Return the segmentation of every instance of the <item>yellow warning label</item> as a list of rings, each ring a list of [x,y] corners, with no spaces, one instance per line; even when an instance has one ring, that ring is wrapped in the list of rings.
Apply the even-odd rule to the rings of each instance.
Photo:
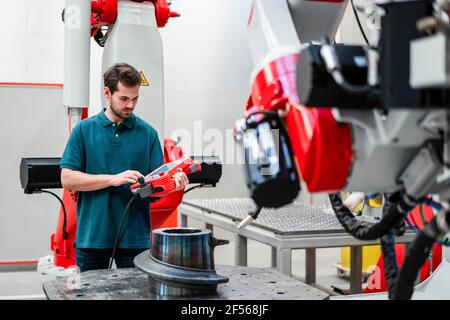
[[[141,86],[149,86],[149,83],[143,72],[143,71],[140,72],[141,78]]]

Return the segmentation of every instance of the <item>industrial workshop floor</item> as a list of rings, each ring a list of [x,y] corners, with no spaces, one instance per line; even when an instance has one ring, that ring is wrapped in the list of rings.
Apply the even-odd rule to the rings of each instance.
[[[27,271],[5,272],[0,271],[0,300],[5,299],[46,299],[42,290],[42,282],[54,279],[50,276],[43,276],[34,271]],[[344,289],[349,289],[349,281],[345,279],[338,277],[336,268],[333,264],[340,261],[340,248],[328,248],[326,249],[318,249],[316,253],[317,260],[316,264],[317,270],[317,283],[323,287],[331,290],[331,285]],[[270,267],[270,257],[271,251],[269,246],[248,239],[248,266],[253,267]],[[219,239],[226,239],[230,241],[230,245],[218,246],[215,250],[215,264],[234,265],[234,242],[232,233],[216,228],[214,230],[214,236]],[[304,250],[293,250],[292,268],[293,275],[303,278],[305,267],[305,257]],[[188,224],[191,227],[201,228],[201,223],[193,219],[189,219]]]

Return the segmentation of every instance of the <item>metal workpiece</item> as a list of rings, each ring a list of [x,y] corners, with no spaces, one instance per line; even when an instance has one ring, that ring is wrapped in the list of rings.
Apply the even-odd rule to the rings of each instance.
[[[325,233],[332,233],[343,232],[343,228],[337,219],[334,213],[321,206],[306,204],[295,201],[292,205],[286,206],[276,209],[263,208],[258,218],[252,224],[261,228],[268,230],[277,234],[288,235],[293,233],[298,234],[299,230],[303,233],[314,233],[318,231]],[[255,209],[255,205],[251,199],[247,198],[230,198],[226,199],[195,199],[183,200],[184,203],[199,208],[216,212],[233,219],[240,220],[245,219],[249,213]]]
[[[214,238],[210,230],[203,230],[192,228],[163,228],[152,231],[152,239],[151,256],[159,262],[174,266],[205,271],[214,271],[214,259],[213,250],[217,244],[226,244]]]
[[[214,294],[219,284],[228,282],[228,278],[220,275],[213,271],[203,271],[176,267],[162,263],[151,256],[147,250],[137,256],[134,261],[135,266],[149,276],[149,287],[150,291],[159,296],[189,296],[191,297],[206,294]]]
[[[151,249],[143,252],[134,258],[134,265],[140,270],[149,275],[149,287],[152,292],[160,296],[196,296],[204,294],[214,294],[219,284],[228,282],[228,278],[216,273],[214,261],[214,250],[215,246],[229,243],[225,240],[218,240],[212,237],[212,232],[209,230],[203,230],[192,228],[163,228],[152,231],[152,242]]]
[[[44,283],[43,288],[47,299],[54,300],[166,300],[170,299],[187,300],[200,300],[204,299],[213,300],[321,300],[329,297],[327,293],[271,269],[254,268],[220,265],[216,265],[217,272],[230,279],[228,283],[220,285],[215,294],[202,294],[195,297],[188,297],[184,296],[172,297],[156,294],[151,291],[151,278],[148,280],[148,275],[135,268],[128,268],[108,270],[92,270],[73,276],[72,279],[60,278]]]

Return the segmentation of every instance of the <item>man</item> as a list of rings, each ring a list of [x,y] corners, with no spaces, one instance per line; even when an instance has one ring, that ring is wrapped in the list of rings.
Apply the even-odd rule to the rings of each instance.
[[[111,66],[104,74],[104,93],[107,103],[107,108],[96,115],[80,122],[73,130],[61,159],[61,181],[64,189],[78,191],[77,210],[77,231],[75,243],[76,253],[76,262],[81,272],[94,269],[107,269],[112,252],[119,224],[127,204],[132,196],[129,186],[137,182],[139,178],[155,169],[163,163],[163,154],[156,130],[133,113],[138,101],[141,79],[140,73],[129,64],[122,63]],[[137,196],[129,207],[120,235],[120,242],[114,255],[117,268],[134,267],[133,260],[136,255],[150,247],[150,235],[149,198],[143,199]],[[174,176],[178,191],[184,189],[189,181],[184,173],[178,173]]]

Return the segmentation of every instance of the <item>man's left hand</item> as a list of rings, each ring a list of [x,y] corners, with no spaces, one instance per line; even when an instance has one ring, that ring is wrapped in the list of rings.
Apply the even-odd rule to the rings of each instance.
[[[180,170],[180,171],[174,174],[173,177],[175,181],[176,185],[176,187],[175,191],[177,191],[184,190],[186,186],[187,186],[189,182],[188,178],[186,174]]]

